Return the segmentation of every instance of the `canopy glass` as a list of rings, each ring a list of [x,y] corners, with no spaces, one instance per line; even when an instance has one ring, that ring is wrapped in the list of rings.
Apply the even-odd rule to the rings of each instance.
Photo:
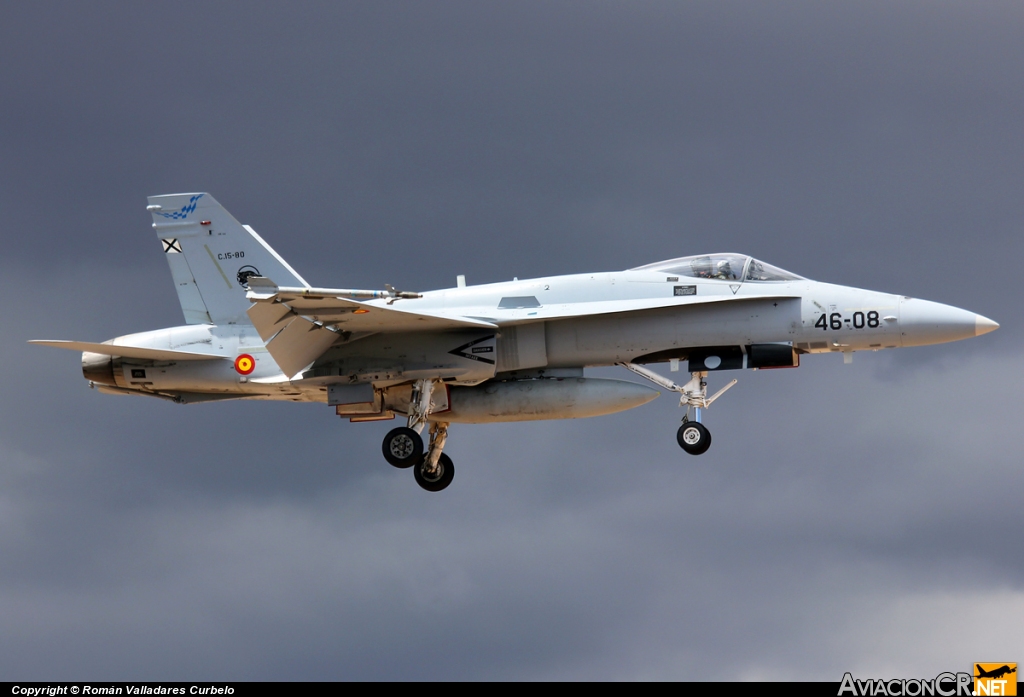
[[[677,258],[637,267],[630,270],[656,271],[671,275],[699,278],[731,281],[774,282],[805,280],[801,277],[766,263],[743,255],[733,254],[712,254]]]

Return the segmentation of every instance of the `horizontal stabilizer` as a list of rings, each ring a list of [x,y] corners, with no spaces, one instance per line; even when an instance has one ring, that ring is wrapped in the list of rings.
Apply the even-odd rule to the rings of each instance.
[[[141,347],[122,346],[106,343],[100,343],[59,340],[32,340],[27,343],[78,351],[146,360],[163,361],[174,361],[230,359],[225,356],[192,352]]]
[[[155,397],[182,404],[245,399],[252,399],[253,395],[238,393],[205,393],[183,392],[160,392],[142,391],[135,389],[129,389],[107,385],[95,384],[94,389],[105,394]]]

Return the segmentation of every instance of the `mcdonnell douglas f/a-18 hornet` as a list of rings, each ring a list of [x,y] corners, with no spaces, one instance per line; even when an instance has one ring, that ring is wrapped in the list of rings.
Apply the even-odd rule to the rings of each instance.
[[[849,361],[855,351],[926,345],[973,337],[997,329],[998,323],[972,312],[924,300],[813,281],[742,254],[719,253],[675,258],[622,271],[579,274],[471,286],[459,275],[456,288],[423,292],[312,287],[249,226],[241,224],[207,193],[151,196],[148,207],[157,239],[169,265],[187,325],[118,337],[102,343],[45,340],[34,343],[81,351],[83,372],[91,387],[105,393],[154,396],[185,404],[238,398],[325,403],[354,422],[407,418],[407,425],[392,429],[383,440],[383,457],[396,468],[412,468],[418,485],[431,492],[445,489],[455,476],[452,460],[443,452],[450,423],[482,423],[591,417],[638,407],[659,396],[660,390],[635,382],[583,376],[586,367],[620,365],[663,389],[678,393],[685,412],[676,438],[683,451],[696,455],[707,451],[712,437],[702,422],[702,412],[737,382],[733,380],[709,397],[706,379],[710,372],[744,369],[795,368],[804,354],[839,352]],[[680,385],[643,366],[667,361],[675,373],[684,360],[691,378]]]

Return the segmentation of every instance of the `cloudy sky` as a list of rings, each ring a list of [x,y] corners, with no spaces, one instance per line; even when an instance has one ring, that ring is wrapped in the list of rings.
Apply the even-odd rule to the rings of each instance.
[[[5,3],[0,11],[0,264],[4,287],[0,416],[0,675],[5,679],[676,679],[922,677],[984,661],[1024,661],[1024,594],[1020,286],[1024,234],[1024,6],[1015,2],[595,2]],[[208,190],[239,219],[252,225],[314,285],[424,289],[542,275],[627,268],[664,258],[711,251],[742,251],[815,279],[911,295],[964,307],[1002,323],[999,332],[953,345],[807,359],[798,371],[750,372],[707,414],[715,445],[700,459],[685,455],[674,442],[680,414],[669,395],[631,412],[591,420],[452,427],[448,448],[459,474],[444,494],[428,494],[379,456],[385,424],[348,424],[323,406],[241,402],[190,406],[90,392],[76,354],[25,345],[27,338],[99,339],[183,323],[171,280],[144,209],[146,195]]]

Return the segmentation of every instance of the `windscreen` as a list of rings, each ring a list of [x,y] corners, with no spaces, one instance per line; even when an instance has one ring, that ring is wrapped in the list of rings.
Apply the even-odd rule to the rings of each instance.
[[[771,265],[755,259],[751,259],[745,277],[745,281],[762,282],[773,282],[799,280],[803,280],[801,277]]]

